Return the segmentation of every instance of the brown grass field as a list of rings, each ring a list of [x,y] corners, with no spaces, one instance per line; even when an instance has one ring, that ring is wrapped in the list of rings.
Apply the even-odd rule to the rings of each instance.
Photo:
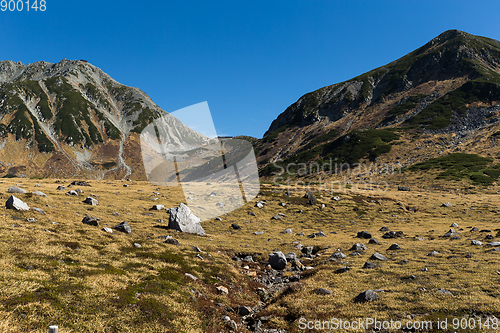
[[[9,187],[16,184],[29,192],[42,191],[49,196],[15,195],[32,207],[42,208],[46,214],[0,209],[0,332],[47,332],[48,325],[58,325],[60,333],[75,332],[231,332],[222,319],[226,314],[240,324],[243,318],[226,308],[259,305],[263,286],[253,280],[253,275],[265,274],[268,255],[276,250],[301,254],[294,245],[314,246],[319,252],[313,260],[304,260],[304,264],[313,268],[301,273],[300,286],[274,295],[257,317],[272,316],[266,327],[300,332],[299,319],[324,321],[334,317],[344,320],[373,317],[383,320],[433,320],[448,318],[473,318],[478,321],[500,315],[500,251],[492,251],[486,243],[499,240],[500,202],[496,186],[472,188],[466,184],[445,182],[423,188],[403,174],[392,180],[411,184],[411,192],[399,192],[392,181],[387,191],[372,191],[351,187],[335,193],[323,190],[315,193],[319,205],[307,205],[303,199],[304,189],[298,188],[289,196],[285,195],[286,187],[263,183],[259,197],[235,211],[221,216],[222,221],[210,220],[201,223],[208,237],[185,234],[166,229],[169,215],[167,211],[149,211],[153,204],[163,204],[167,208],[178,206],[184,199],[181,189],[154,186],[146,182],[126,181],[90,181],[91,187],[72,186],[85,192],[79,196],[69,196],[55,188],[59,185],[68,186],[72,180],[5,178],[0,181],[1,198],[7,201]],[[390,258],[375,269],[363,269],[364,262],[376,251]],[[367,289],[378,290],[379,300],[361,304],[352,302],[356,296]],[[131,235],[115,231],[111,234],[102,231],[102,227],[112,227],[126,220],[132,228]],[[231,258],[236,254],[250,254],[256,262],[246,269]],[[369,246],[363,255],[349,256],[349,248],[357,241]],[[404,233],[403,238],[383,239],[382,226]],[[356,233],[363,230],[370,232],[381,244],[368,244],[368,240],[356,238]],[[455,221],[461,239],[457,240],[442,237]],[[101,219],[98,227],[80,222],[87,213]],[[348,256],[341,262],[325,261],[339,249]],[[81,202],[90,194],[98,196],[99,206],[90,206]],[[170,235],[181,242],[180,246],[165,244],[159,236]],[[352,269],[344,274],[334,274],[334,270],[347,265]],[[309,234],[322,230],[327,237],[307,238]],[[317,295],[317,288],[327,288],[333,292],[329,295]],[[263,209],[253,207],[257,200],[268,201]],[[392,243],[398,243],[402,249],[394,251],[387,250]],[[219,294],[217,286],[228,287],[229,294]],[[482,241],[485,246],[471,246],[471,239]],[[287,214],[281,221],[270,218],[279,213]],[[449,290],[453,295],[439,294],[438,289]],[[236,231],[231,228],[233,222],[243,227]],[[290,227],[294,234],[280,233]],[[450,202],[452,207],[440,207],[445,202]],[[193,250],[193,246],[200,247],[202,254]],[[198,280],[187,277],[185,273],[193,274]],[[427,256],[432,251],[440,252],[435,256]],[[247,332],[246,327],[240,326],[239,332]],[[478,231],[472,233],[470,227],[478,227]],[[264,231],[263,235],[255,235],[254,231]],[[331,200],[338,195],[341,201]],[[452,331],[480,331],[469,329]]]

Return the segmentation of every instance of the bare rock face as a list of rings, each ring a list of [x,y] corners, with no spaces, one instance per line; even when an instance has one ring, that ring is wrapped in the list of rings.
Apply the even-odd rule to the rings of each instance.
[[[182,202],[177,208],[170,208],[169,211],[170,212],[169,225],[168,224],[169,229],[174,229],[183,232],[191,233],[196,234],[202,236],[207,236],[200,224],[201,220],[193,214],[189,208]]]
[[[13,195],[11,195],[7,201],[6,204],[6,208],[9,209],[14,209],[20,211],[26,211],[30,209],[30,207],[25,203],[24,202]]]

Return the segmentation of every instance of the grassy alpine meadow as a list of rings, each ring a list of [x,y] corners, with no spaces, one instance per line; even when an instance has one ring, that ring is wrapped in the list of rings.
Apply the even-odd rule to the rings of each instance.
[[[411,182],[404,173],[396,177],[406,178],[411,191],[398,191],[398,186],[390,182],[386,190],[368,190],[354,186],[336,192],[324,188],[314,192],[317,204],[311,206],[304,197],[305,189],[263,182],[257,198],[232,212],[201,222],[207,237],[181,233],[167,228],[169,216],[168,210],[149,210],[153,205],[160,204],[169,209],[185,201],[182,189],[174,187],[160,187],[141,181],[89,180],[90,186],[69,186],[73,180],[6,178],[0,180],[1,197],[4,202],[12,195],[6,192],[11,185],[24,188],[27,194],[13,194],[31,207],[41,208],[45,214],[33,210],[22,212],[0,207],[0,332],[46,332],[49,325],[58,325],[60,332],[235,332],[224,318],[228,317],[236,323],[238,332],[250,331],[249,319],[235,311],[238,307],[260,308],[251,318],[266,318],[264,327],[297,332],[310,330],[301,326],[301,320],[328,322],[335,317],[349,322],[368,317],[403,322],[425,320],[435,323],[431,331],[437,331],[436,322],[447,318],[450,330],[453,318],[466,318],[484,322],[500,315],[500,246],[487,245],[499,240],[500,220],[498,186],[472,186],[464,181],[436,180],[436,188],[419,186],[418,178],[429,175],[416,173]],[[299,281],[285,284],[268,298],[263,297],[268,287],[258,282],[261,277],[270,274],[269,254],[276,251],[295,252],[304,266],[298,274]],[[381,298],[359,304],[353,298],[367,290],[374,290]],[[129,235],[113,228],[113,233],[104,232],[103,227],[111,228],[125,220],[133,230]],[[300,245],[313,247],[314,257],[301,257]],[[356,235],[363,230],[380,242],[375,245]],[[86,214],[100,219],[97,226],[81,223]],[[82,200],[91,195],[99,201],[97,206],[86,205]],[[350,250],[355,243],[363,243],[368,249],[357,252]],[[377,251],[388,259],[380,262],[369,258]],[[338,251],[347,256],[340,260],[327,260]],[[165,243],[165,236],[173,236],[181,245]],[[78,196],[64,194],[77,188],[84,192]],[[286,278],[295,274],[286,268],[279,276]],[[233,260],[251,255],[254,262]],[[34,190],[44,192],[48,197],[33,196]],[[363,268],[367,260],[375,264],[375,268]],[[395,238],[383,238],[388,231],[394,231]],[[264,208],[254,207],[257,201],[264,201]],[[326,237],[308,237],[321,231]],[[456,232],[449,237],[443,237],[451,228]],[[318,292],[319,288],[330,290],[330,295]],[[468,327],[454,331],[480,331]],[[480,241],[483,245],[471,245],[472,240]],[[401,249],[389,249],[396,242]],[[56,190],[62,185],[68,190]],[[289,228],[293,233],[282,233]]]

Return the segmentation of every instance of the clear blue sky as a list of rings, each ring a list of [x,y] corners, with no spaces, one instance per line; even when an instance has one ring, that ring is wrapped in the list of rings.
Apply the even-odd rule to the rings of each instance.
[[[250,135],[260,138],[275,118],[302,95],[327,85],[343,81],[390,62],[419,47],[446,30],[455,29],[500,40],[500,1],[353,1],[315,0],[293,1],[252,0],[212,1],[94,1],[47,0],[46,12],[0,12],[0,60],[11,60],[29,63],[42,60],[56,63],[62,59],[86,59],[123,84],[137,87],[146,92],[160,107],[169,112],[207,100],[219,135]]]

